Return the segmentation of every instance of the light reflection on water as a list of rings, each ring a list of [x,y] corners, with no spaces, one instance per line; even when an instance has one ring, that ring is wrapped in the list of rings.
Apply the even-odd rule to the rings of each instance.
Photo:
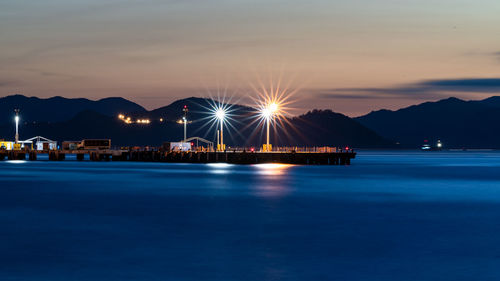
[[[215,174],[228,174],[230,171],[230,169],[233,165],[225,163],[211,163],[206,165],[210,168],[210,173]]]
[[[500,250],[500,175],[499,171],[500,153],[462,153],[372,152],[361,152],[350,166],[299,166],[275,164],[247,165],[212,164],[202,165],[124,162],[91,162],[5,161],[0,164],[0,280],[309,280],[497,280],[500,275],[498,257]]]
[[[16,164],[22,164],[28,162],[25,160],[9,160],[4,162],[7,162],[5,163]]]
[[[293,165],[285,164],[270,163],[268,164],[257,164],[253,166],[258,168],[257,174],[264,175],[277,176],[285,174],[288,169],[288,168],[293,167]]]

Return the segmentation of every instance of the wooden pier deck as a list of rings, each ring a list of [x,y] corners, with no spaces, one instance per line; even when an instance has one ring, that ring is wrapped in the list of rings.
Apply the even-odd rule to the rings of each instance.
[[[150,162],[183,163],[217,163],[240,164],[279,163],[286,164],[311,165],[350,165],[351,159],[355,159],[356,153],[351,151],[345,152],[247,152],[243,151],[211,152],[191,151],[187,152],[169,151],[150,151],[144,150],[140,151],[128,150],[73,150],[27,151],[12,151],[0,150],[0,160],[27,160],[34,161],[38,159],[38,155],[43,154],[48,155],[49,161],[62,161],[66,159],[66,155],[76,155],[77,161],[82,161],[86,159],[85,154],[92,161],[127,161]]]

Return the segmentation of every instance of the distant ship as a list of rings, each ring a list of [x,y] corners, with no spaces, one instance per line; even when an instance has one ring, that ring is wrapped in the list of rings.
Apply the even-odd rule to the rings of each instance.
[[[442,150],[443,145],[441,141],[439,139],[437,142],[435,146],[431,146],[428,142],[428,140],[424,140],[424,144],[422,145],[421,150],[426,151],[438,151]]]

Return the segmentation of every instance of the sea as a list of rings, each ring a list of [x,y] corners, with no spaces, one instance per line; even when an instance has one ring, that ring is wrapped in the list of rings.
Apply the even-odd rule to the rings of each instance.
[[[300,166],[273,164],[251,165],[145,163],[133,162],[79,162],[71,157],[64,162],[38,161],[0,161],[0,280],[56,281],[119,280],[342,280],[500,280],[500,152],[478,152],[360,151],[350,166]]]

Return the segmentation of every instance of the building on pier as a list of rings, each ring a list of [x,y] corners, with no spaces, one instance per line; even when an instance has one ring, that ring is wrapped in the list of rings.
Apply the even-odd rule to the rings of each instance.
[[[13,150],[14,148],[14,142],[12,141],[6,141],[2,139],[0,139],[0,149],[9,150]]]
[[[17,144],[13,141],[0,140],[0,149],[9,150],[19,150],[23,149],[36,150],[53,150],[57,149],[57,142],[46,138],[41,136],[37,136],[23,141],[18,141]]]

